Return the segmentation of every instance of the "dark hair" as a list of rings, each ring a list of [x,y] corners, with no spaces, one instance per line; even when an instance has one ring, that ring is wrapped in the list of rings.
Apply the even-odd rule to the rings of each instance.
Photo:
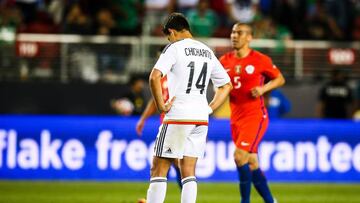
[[[186,18],[183,14],[179,13],[171,13],[166,20],[163,26],[163,28],[162,30],[165,35],[169,35],[170,33],[168,29],[173,29],[177,31],[181,31],[185,29],[186,30],[190,31],[190,27],[188,22]]]
[[[248,23],[237,22],[236,24],[235,22],[235,25],[240,26],[244,26],[248,27],[249,31],[249,34],[254,35],[254,32],[253,25]]]

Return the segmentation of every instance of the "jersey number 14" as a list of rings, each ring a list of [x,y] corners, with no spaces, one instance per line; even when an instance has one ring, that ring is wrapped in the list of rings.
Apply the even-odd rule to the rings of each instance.
[[[203,94],[204,90],[206,85],[205,85],[207,73],[207,64],[208,63],[204,62],[202,69],[198,77],[195,85],[197,89],[200,89],[200,94]],[[186,66],[190,68],[190,71],[188,83],[186,93],[188,94],[190,93],[193,81],[194,73],[195,64],[194,61],[192,61]]]

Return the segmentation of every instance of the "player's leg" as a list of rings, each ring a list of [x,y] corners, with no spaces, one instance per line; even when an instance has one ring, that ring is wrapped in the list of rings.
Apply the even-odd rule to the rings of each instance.
[[[160,167],[153,166],[152,171],[151,177],[157,177],[156,181],[160,181],[164,182],[165,178],[167,174],[171,164],[175,159],[182,158],[184,153],[184,149],[186,137],[191,131],[191,126],[184,125],[170,124],[162,124],[156,139],[154,151],[156,163],[161,163]],[[162,199],[157,199],[156,202],[162,202]],[[160,168],[160,171],[155,170]]]
[[[249,136],[254,134],[254,129],[251,124],[252,118],[248,118],[239,122],[231,124],[231,128],[232,138],[236,147],[234,154],[234,159],[237,167],[239,182],[239,186],[241,198],[241,203],[250,203],[251,183],[251,172],[249,164],[249,152],[253,142],[254,142],[254,138]]]
[[[167,186],[167,180],[166,176],[170,167],[172,160],[168,158],[157,157],[155,156],[154,155],[151,170],[151,175],[150,184],[147,193],[147,203],[163,203],[165,199]]]
[[[257,191],[261,196],[263,199],[265,203],[272,203],[275,201],[274,200],[269,187],[267,183],[267,180],[263,173],[259,167],[259,163],[257,154],[255,153],[251,153],[249,158],[249,162],[252,173],[252,181]]]
[[[243,149],[237,148],[236,149],[234,155],[234,157],[237,168],[239,180],[239,185],[241,197],[241,203],[250,203],[251,185],[252,177],[250,168],[249,163],[249,152]]]
[[[190,125],[189,128],[188,136],[186,137],[183,157],[180,161],[180,168],[182,179],[182,183],[183,187],[182,190],[181,203],[195,203],[197,194],[197,181],[195,175],[195,169],[198,158],[202,158],[205,153],[206,141],[208,126],[204,125]]]
[[[255,187],[258,193],[262,196],[263,200],[267,203],[273,203],[274,199],[268,186],[267,181],[263,173],[259,167],[259,162],[257,152],[258,150],[258,146],[262,139],[267,129],[269,120],[266,116],[260,123],[259,129],[257,134],[257,138],[254,143],[251,149],[251,153],[249,159],[250,167],[252,171],[252,180]]]
[[[197,183],[195,175],[195,168],[197,160],[197,158],[195,157],[190,157],[184,156],[180,161],[180,168],[182,180],[181,178],[182,185],[181,202],[182,203],[194,203],[196,202],[197,192]]]
[[[151,169],[151,177],[149,189],[147,195],[148,195],[147,200],[148,203],[161,203],[164,201],[166,193],[167,178],[166,177],[173,159],[179,157],[179,151],[183,151],[183,142],[180,138],[183,130],[176,125],[162,124],[159,129],[155,144],[154,151],[154,156],[153,163]]]
[[[180,160],[178,159],[174,159],[173,161],[173,165],[176,172],[176,179],[177,183],[181,190],[182,188],[181,178],[180,167]]]

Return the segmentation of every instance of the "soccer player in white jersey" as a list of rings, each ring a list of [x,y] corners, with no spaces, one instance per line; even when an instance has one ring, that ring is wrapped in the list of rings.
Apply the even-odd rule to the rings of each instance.
[[[195,168],[197,159],[204,156],[208,126],[208,118],[210,113],[221,105],[228,95],[232,87],[229,77],[211,49],[204,44],[193,39],[190,30],[188,21],[181,13],[171,13],[164,24],[163,31],[167,38],[171,43],[165,48],[155,65],[149,77],[150,86],[153,98],[159,111],[165,113],[165,116],[156,139],[155,144],[150,183],[147,193],[147,203],[161,203],[165,201],[167,182],[166,176],[173,159],[176,158],[180,159],[180,167],[183,189],[182,187],[181,203],[195,203],[197,194],[197,184],[195,174]],[[206,92],[210,78],[218,89],[215,94],[213,100],[208,104],[206,97]],[[168,81],[169,100],[165,103],[162,97],[161,80],[166,74]]]

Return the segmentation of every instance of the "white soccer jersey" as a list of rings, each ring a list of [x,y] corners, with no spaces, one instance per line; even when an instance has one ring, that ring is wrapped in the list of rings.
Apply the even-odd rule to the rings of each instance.
[[[210,78],[216,87],[220,87],[230,82],[230,78],[216,57],[211,49],[201,42],[188,38],[170,44],[165,48],[154,67],[156,69],[162,72],[163,76],[167,75],[168,82],[169,98],[176,97],[170,110],[165,116],[164,123],[173,124],[207,124],[208,120],[208,104],[206,96],[207,89]]]

